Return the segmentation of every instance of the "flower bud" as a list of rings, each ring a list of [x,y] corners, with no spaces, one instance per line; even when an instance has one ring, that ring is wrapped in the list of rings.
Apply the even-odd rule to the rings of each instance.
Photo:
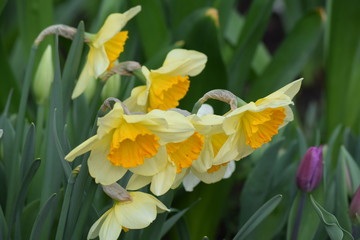
[[[114,97],[118,96],[121,84],[121,79],[120,75],[116,74],[114,74],[107,80],[102,90],[101,94],[101,98],[104,100],[108,98],[109,97]]]
[[[322,147],[310,147],[307,151],[299,166],[297,170],[296,182],[299,189],[305,192],[311,192],[317,187],[320,182],[322,177],[323,167]]]
[[[52,50],[51,45],[48,45],[42,56],[40,61],[36,72],[35,75],[33,83],[33,89],[36,100],[38,104],[42,104],[45,102],[49,95],[51,86],[54,76],[54,70],[52,56]]]
[[[349,214],[351,218],[355,220],[355,219],[359,219],[360,213],[360,186],[359,186],[356,191],[352,199],[349,210]]]

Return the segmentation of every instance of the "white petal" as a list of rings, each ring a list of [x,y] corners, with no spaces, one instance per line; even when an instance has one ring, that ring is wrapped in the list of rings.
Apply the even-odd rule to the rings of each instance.
[[[227,165],[226,171],[223,177],[223,179],[225,179],[230,178],[233,173],[235,170],[236,166],[234,161],[230,161]]]
[[[198,172],[194,169],[192,169],[193,174],[197,177],[202,181],[205,183],[209,184],[214,183],[220,181],[223,177],[226,171],[227,167],[225,166],[221,166],[218,170],[211,173],[206,172],[202,173]]]
[[[188,192],[192,192],[195,187],[200,183],[200,179],[195,176],[195,175],[191,173],[193,172],[189,172],[189,174],[183,179],[183,183],[184,189]]]
[[[210,114],[214,114],[214,110],[212,106],[208,104],[202,104],[200,108],[197,113],[198,116],[200,117]]]
[[[65,156],[65,160],[72,162],[76,157],[81,155],[91,150],[92,149],[94,145],[99,139],[97,135],[94,135],[82,143]]]
[[[123,177],[127,170],[120,166],[115,166],[108,160],[107,156],[110,149],[111,135],[108,135],[94,145],[88,160],[89,174],[94,178],[96,183],[100,183],[104,185],[108,185],[112,184]]]

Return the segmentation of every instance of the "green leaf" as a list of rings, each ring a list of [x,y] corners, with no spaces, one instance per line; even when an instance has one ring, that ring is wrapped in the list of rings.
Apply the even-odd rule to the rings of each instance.
[[[31,233],[32,229],[32,227],[39,212],[40,208],[40,198],[29,203],[25,206],[21,215],[21,234],[23,239],[28,239]]]
[[[281,201],[282,200],[282,196],[280,194],[275,196],[260,207],[249,219],[241,228],[233,239],[234,240],[246,239],[247,236],[265,219],[278,205]]]
[[[55,208],[56,204],[57,197],[55,193],[53,193],[45,203],[41,209],[35,221],[32,229],[31,234],[29,239],[32,240],[36,240],[40,239],[40,235],[43,230],[44,230],[44,226],[48,226],[45,223],[46,219],[48,215],[51,211],[50,210]]]
[[[256,80],[251,88],[249,95],[250,99],[256,99],[276,90],[280,88],[293,80],[296,76],[301,71],[309,56],[319,39],[324,20],[324,12],[321,8],[316,10],[312,11],[303,17],[289,34],[274,55],[271,62],[267,66],[260,76]]]
[[[244,224],[245,221],[262,205],[266,198],[270,188],[273,175],[272,166],[274,166],[274,162],[277,158],[279,150],[282,144],[282,140],[277,142],[274,142],[266,149],[258,160],[257,159],[256,165],[247,178],[241,193],[240,202],[240,224]]]
[[[348,212],[349,207],[347,189],[347,180],[348,176],[345,176],[346,172],[346,162],[344,157],[342,157],[342,152],[340,151],[338,159],[338,163],[336,171],[335,180],[335,195],[333,195],[333,197],[335,201],[335,211],[334,213],[337,218],[341,224],[347,231],[351,231],[351,223]]]
[[[350,154],[345,147],[346,146],[341,146],[341,153],[340,158],[342,158],[345,165],[344,164],[345,170],[345,174],[349,177],[350,191],[348,194],[352,195],[356,190],[359,185],[360,187],[360,171],[359,167],[356,163],[353,158]]]
[[[313,207],[323,224],[329,236],[332,240],[347,240],[354,239],[349,232],[342,228],[339,223],[335,216],[327,211],[317,202],[316,202],[314,198],[310,195],[310,197]]]
[[[21,170],[21,176],[24,177],[29,168],[33,162],[35,158],[35,125],[33,124],[31,124],[27,134],[23,149],[22,155]]]
[[[357,74],[353,75],[355,70],[357,71],[359,59],[357,55],[359,51],[360,34],[354,22],[360,22],[360,5],[357,0],[343,1],[335,1],[333,0],[328,3],[329,14],[325,37],[326,63],[326,74],[327,78],[326,97],[327,95],[326,108],[327,130],[328,134],[340,123],[353,122],[351,115],[359,113],[359,109],[355,106],[359,99],[357,95],[351,95],[360,91],[359,86]],[[348,107],[344,108],[344,104],[351,104]],[[344,101],[339,101],[339,99],[347,99]],[[356,113],[350,113],[353,109]]]
[[[164,13],[160,1],[156,0],[150,0],[144,1],[136,0],[132,0],[132,5],[141,5],[142,9],[140,13],[135,18],[139,32],[141,42],[146,58],[148,59],[155,55],[158,50],[165,46],[169,44],[169,33],[166,25],[166,21]]]
[[[2,208],[2,206],[0,206],[0,238],[2,239],[6,239],[8,233],[8,229],[6,221]]]
[[[72,42],[64,67],[62,75],[62,80],[64,88],[64,111],[65,117],[70,105],[71,95],[75,84],[75,80],[77,77],[79,67],[84,43],[83,39],[84,35],[84,23],[80,22],[77,29],[77,32]]]
[[[229,69],[230,79],[228,87],[231,89],[234,94],[239,95],[244,92],[243,88],[246,80],[250,71],[250,67],[253,60],[254,55],[264,33],[266,29],[270,15],[271,15],[272,11],[273,0],[254,0],[246,17],[244,26],[243,26],[239,40],[236,48],[234,57],[230,65]]]
[[[222,58],[219,39],[218,37],[219,29],[216,23],[216,19],[205,11],[197,21],[192,23],[192,28],[187,37],[186,35],[184,48],[199,51],[206,54],[208,58],[205,69],[196,77],[191,77],[190,80],[191,81],[189,90],[186,96],[180,102],[180,107],[184,109],[191,110],[196,101],[200,98],[207,92],[214,89],[226,89],[227,74],[225,64]],[[223,114],[229,107],[224,105],[224,103],[216,101],[209,102],[214,108],[216,113]],[[203,40],[203,36],[207,36],[205,41]]]
[[[313,239],[319,227],[320,222],[313,210],[310,200],[307,194],[299,191],[298,192],[294,200],[290,210],[287,227],[287,231],[286,240],[294,239],[303,240]],[[323,197],[323,191],[320,185],[317,190],[313,194],[317,195],[321,200]],[[294,225],[299,223],[298,228],[297,235],[298,236],[294,237]],[[296,224],[297,218],[300,218],[300,222]],[[300,209],[301,205],[303,205],[302,210]]]
[[[180,211],[174,215],[172,216],[168,219],[166,221],[163,225],[161,231],[161,238],[165,237],[164,236],[177,222],[184,214],[201,200],[202,199],[199,199],[196,201],[188,207]]]

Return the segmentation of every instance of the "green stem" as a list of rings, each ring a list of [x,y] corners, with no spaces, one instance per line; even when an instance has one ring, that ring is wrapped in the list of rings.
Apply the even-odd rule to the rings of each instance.
[[[142,71],[140,70],[142,69],[137,69],[133,71],[132,74],[139,79],[144,83],[146,84],[146,82],[147,82],[145,77]]]
[[[292,234],[292,240],[297,240],[298,238],[298,234],[300,227],[302,215],[304,207],[306,195],[307,194],[303,192],[301,197],[297,212],[293,229]]]

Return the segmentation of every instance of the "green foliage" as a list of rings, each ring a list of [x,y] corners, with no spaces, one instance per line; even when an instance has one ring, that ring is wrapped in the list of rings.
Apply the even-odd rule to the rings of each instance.
[[[196,101],[208,91],[214,89],[228,89],[243,99],[254,101],[303,76],[307,77],[295,103],[295,121],[282,130],[271,142],[236,164],[236,170],[231,178],[212,185],[199,184],[191,194],[181,190],[171,191],[159,198],[168,208],[178,209],[173,213],[161,213],[148,228],[121,233],[120,239],[248,239],[292,239],[295,228],[299,229],[296,239],[357,239],[356,233],[350,233],[354,226],[348,215],[350,200],[360,184],[360,143],[359,130],[360,110],[358,106],[360,86],[360,32],[357,25],[360,21],[360,4],[357,0],[343,1],[317,1],[285,0],[281,6],[274,0],[237,1],[233,0],[148,0],[144,1],[46,0],[0,0],[0,64],[1,68],[0,107],[0,193],[0,239],[85,239],[92,224],[111,206],[111,202],[103,193],[88,173],[87,154],[70,163],[64,160],[65,154],[95,133],[97,117],[101,115],[101,91],[104,84],[98,80],[94,95],[90,100],[83,96],[71,101],[71,95],[85,61],[88,48],[84,40],[85,32],[96,33],[109,13],[122,12],[140,3],[143,9],[125,28],[129,33],[129,39],[119,61],[136,61],[152,69],[160,68],[166,55],[173,48],[191,49],[205,53],[208,58],[205,70],[199,75],[192,78],[189,92],[180,103],[180,107],[190,111]],[[308,146],[321,144],[324,148],[324,168],[322,184],[312,194],[301,193],[296,186],[296,169]],[[37,105],[30,87],[43,51],[48,43],[53,46],[55,72],[50,94],[45,104]],[[33,45],[35,38],[46,27],[56,23],[67,24],[77,29],[72,41],[56,35],[49,36],[38,46]],[[132,76],[122,76],[118,99],[125,100],[134,87],[141,83]],[[230,110],[224,103],[209,101],[219,116]]]

